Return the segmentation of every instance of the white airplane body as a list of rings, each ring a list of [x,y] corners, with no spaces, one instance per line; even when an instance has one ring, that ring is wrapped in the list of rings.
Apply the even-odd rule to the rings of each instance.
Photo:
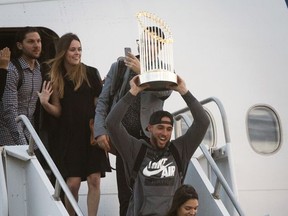
[[[232,180],[234,184],[235,194],[245,214],[249,216],[287,216],[288,208],[286,201],[288,197],[288,172],[286,166],[288,156],[288,102],[286,93],[288,77],[287,73],[288,63],[288,11],[286,2],[282,0],[243,0],[239,1],[179,0],[102,0],[66,0],[24,1],[0,0],[0,40],[6,29],[15,29],[26,26],[43,27],[50,30],[60,37],[67,32],[72,32],[78,35],[82,43],[82,62],[98,68],[103,79],[106,75],[111,65],[120,56],[124,56],[124,47],[131,47],[133,53],[137,54],[138,25],[136,15],[139,11],[146,11],[155,14],[166,22],[173,34],[174,62],[176,73],[183,77],[190,91],[200,100],[212,97],[218,98],[222,103],[226,112],[231,141],[229,142],[230,160],[232,168]],[[117,189],[115,171],[103,178],[101,184],[101,197],[99,215],[118,215]],[[262,149],[258,134],[254,137],[252,123],[255,116],[262,115],[263,111],[268,116],[270,124],[275,117],[275,123],[267,129],[278,129],[275,131],[267,131],[269,141],[262,143],[266,148]],[[226,144],[219,112],[215,106],[208,104],[204,107],[211,115],[215,126],[214,131],[215,137],[213,150],[220,148]],[[186,107],[185,102],[177,93],[173,93],[165,103],[165,109],[174,112]],[[86,187],[82,186],[80,200],[80,204],[85,213]],[[269,145],[274,137],[276,145]],[[115,158],[111,156],[112,167]],[[0,41],[1,46],[5,45]]]

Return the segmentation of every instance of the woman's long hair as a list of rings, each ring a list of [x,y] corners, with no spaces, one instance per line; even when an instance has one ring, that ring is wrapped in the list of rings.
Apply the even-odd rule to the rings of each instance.
[[[88,83],[89,87],[90,85],[87,77],[86,70],[86,66],[80,62],[73,70],[67,71],[66,70],[64,66],[65,55],[70,46],[71,42],[75,40],[79,41],[81,44],[80,40],[77,35],[76,35],[72,33],[67,33],[60,38],[57,44],[55,58],[48,61],[48,64],[51,65],[50,76],[53,87],[53,89],[57,91],[59,95],[60,99],[64,97],[64,77],[66,77],[73,82],[75,87],[74,90],[75,91],[80,88],[84,80]]]
[[[193,186],[183,184],[185,185],[181,185],[176,191],[174,195],[173,200],[171,207],[166,215],[167,216],[177,216],[177,212],[180,207],[187,201],[190,199],[197,199],[198,201],[198,194]]]

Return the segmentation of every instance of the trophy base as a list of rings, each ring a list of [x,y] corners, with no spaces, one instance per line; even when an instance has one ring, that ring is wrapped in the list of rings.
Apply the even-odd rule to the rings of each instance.
[[[146,90],[154,91],[169,90],[169,86],[173,86],[177,85],[177,75],[174,73],[166,71],[161,71],[159,72],[148,72],[144,73],[139,76],[140,84],[141,85],[145,84],[149,84],[149,88],[145,89]]]

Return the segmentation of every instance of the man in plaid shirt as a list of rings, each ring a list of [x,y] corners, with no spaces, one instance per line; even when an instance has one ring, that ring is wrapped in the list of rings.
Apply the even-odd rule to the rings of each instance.
[[[0,146],[7,145],[24,145],[28,144],[29,137],[30,135],[28,130],[21,124],[17,124],[15,118],[21,114],[26,115],[33,125],[33,115],[35,111],[38,98],[37,92],[40,91],[42,80],[40,69],[40,65],[37,59],[40,56],[42,48],[41,39],[37,29],[33,27],[25,27],[17,33],[16,38],[17,53],[15,53],[18,61],[23,71],[18,71],[17,67],[11,62],[9,63],[7,77],[2,99],[0,103]],[[18,85],[19,81],[21,85]]]

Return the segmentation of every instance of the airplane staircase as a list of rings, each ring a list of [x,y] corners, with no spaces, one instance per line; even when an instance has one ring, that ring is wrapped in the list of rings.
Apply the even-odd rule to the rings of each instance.
[[[57,168],[37,134],[26,116],[21,115],[17,118],[17,122],[22,121],[30,131],[31,137],[29,145],[25,146],[5,146],[0,148],[0,194],[0,215],[3,216],[37,216],[50,215],[57,216],[68,215],[68,214],[60,198],[61,187],[69,200],[78,216],[82,216],[83,214],[77,203],[65,182]],[[53,187],[47,175],[34,154],[34,147],[36,144],[56,178],[56,182],[55,187]]]
[[[225,110],[220,101],[216,97],[212,97],[200,102],[203,105],[214,101],[220,112],[225,139],[225,145],[218,149],[211,149],[202,143],[200,145],[197,151],[201,153],[197,157],[193,156],[190,161],[185,178],[184,183],[193,185],[199,194],[199,206],[197,215],[200,216],[246,216],[245,215],[237,199],[237,190],[235,186],[235,178],[234,176],[232,155],[230,149],[230,138]],[[175,131],[175,137],[181,136],[182,134],[186,132],[183,127],[187,128],[193,123],[187,112],[190,112],[188,108],[185,108],[174,113],[173,114],[176,120]]]
[[[18,122],[22,121],[31,133],[31,137],[29,146],[6,146],[0,148],[0,216],[16,216],[21,215],[25,216],[54,215],[68,215],[65,208],[60,200],[60,190],[62,188],[76,212],[78,216],[82,216],[83,214],[50,156],[45,147],[32,126],[27,117],[22,115],[17,118]],[[230,148],[230,140],[225,111],[220,101],[215,98],[209,98],[201,102],[203,105],[211,102],[215,102],[219,108],[222,117],[225,139],[225,144],[222,148],[212,150],[202,143],[197,151],[201,152],[200,156],[193,156],[188,167],[184,183],[193,185],[199,193],[199,203],[198,216],[237,216],[245,216],[243,211],[237,200],[237,191],[235,187],[235,183]],[[54,188],[41,166],[33,152],[33,146],[36,144],[56,178],[56,183]],[[180,136],[183,132],[181,124],[177,124],[180,120],[186,124],[186,127],[191,125],[192,121],[185,112],[189,109],[186,108],[173,114],[176,120],[175,129],[175,137]]]

